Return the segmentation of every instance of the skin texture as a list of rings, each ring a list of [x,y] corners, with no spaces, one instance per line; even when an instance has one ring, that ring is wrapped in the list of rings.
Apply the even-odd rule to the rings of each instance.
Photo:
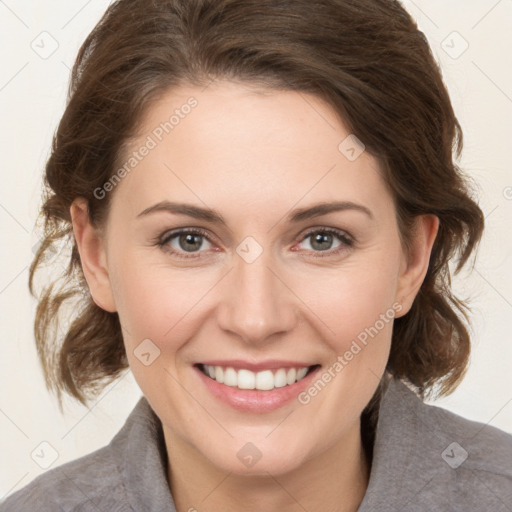
[[[410,254],[405,254],[400,241],[393,200],[381,176],[378,163],[367,151],[351,162],[337,147],[350,134],[331,108],[314,96],[290,91],[263,90],[232,82],[217,81],[204,90],[190,85],[171,90],[147,111],[139,135],[127,151],[127,156],[142,145],[156,127],[192,96],[199,102],[113,190],[111,209],[103,230],[96,230],[89,224],[85,201],[77,199],[71,207],[74,231],[90,291],[97,305],[119,314],[131,370],[148,401],[162,421],[169,460],[169,482],[179,511],[250,510],[355,511],[363,498],[369,473],[360,438],[360,415],[376,389],[388,361],[393,323],[389,323],[305,406],[295,399],[275,411],[259,414],[237,411],[212,396],[191,365],[204,360],[236,358],[251,361],[282,359],[322,365],[323,372],[350,348],[352,341],[398,303],[396,317],[407,313],[425,275],[439,220],[433,216],[419,216]],[[226,226],[163,211],[137,217],[142,211],[162,201],[175,201],[213,209],[224,217]],[[285,219],[292,210],[330,201],[349,201],[370,209],[371,216],[352,208],[293,223]],[[162,248],[154,241],[170,230],[191,227],[205,229],[211,239],[199,238],[196,250],[175,238]],[[306,237],[310,228],[335,228],[347,234],[353,242],[351,246],[335,236],[318,249],[313,236]],[[258,258],[250,264],[235,251],[248,235],[263,249]],[[161,351],[158,357],[146,367],[133,352],[147,338]],[[254,444],[263,456],[249,469],[236,455],[248,441]],[[182,255],[201,255],[186,259],[168,252],[172,247]]]

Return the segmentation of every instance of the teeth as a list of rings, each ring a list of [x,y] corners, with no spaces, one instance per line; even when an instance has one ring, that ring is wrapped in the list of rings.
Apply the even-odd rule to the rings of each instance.
[[[216,367],[215,368],[215,380],[221,383],[225,382],[224,381],[224,372],[222,368],[218,366]]]
[[[282,387],[286,385],[287,385],[287,371],[282,368],[278,370],[277,371],[274,376],[274,383],[275,387]]]
[[[256,373],[256,379],[255,388],[262,390],[270,390],[275,387],[274,378],[271,370],[267,370]]]
[[[302,379],[306,374],[308,370],[308,368],[302,368],[298,370],[297,371],[297,378],[296,376],[297,381]]]
[[[202,365],[203,372],[218,382],[233,387],[237,387],[240,389],[253,390],[251,389],[262,390],[270,390],[292,384],[304,378],[310,367],[294,368],[282,368],[275,370],[264,370],[256,373],[246,369],[241,369],[237,371],[231,367],[212,366],[208,365]]]
[[[290,385],[294,383],[296,381],[297,373],[295,368],[292,368],[288,370],[287,377],[287,384]]]
[[[237,375],[233,368],[227,368],[224,372],[224,378],[223,382],[225,385],[232,386],[236,386],[237,384]]]

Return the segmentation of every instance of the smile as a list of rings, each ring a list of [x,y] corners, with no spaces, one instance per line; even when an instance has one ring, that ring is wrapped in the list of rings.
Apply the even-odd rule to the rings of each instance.
[[[252,371],[248,369],[239,369],[237,370],[232,367],[226,367],[200,364],[199,367],[203,373],[218,382],[227,386],[235,387],[245,390],[255,390],[267,391],[291,385],[303,379],[314,366],[293,368],[287,368],[269,369],[257,372]]]
[[[294,362],[276,362],[261,364],[254,364],[244,361],[208,361],[208,363],[197,363],[193,365],[196,374],[212,398],[240,411],[259,414],[274,411],[288,404],[299,403],[297,399],[298,395],[311,384],[321,367],[318,363],[307,367],[304,363]]]

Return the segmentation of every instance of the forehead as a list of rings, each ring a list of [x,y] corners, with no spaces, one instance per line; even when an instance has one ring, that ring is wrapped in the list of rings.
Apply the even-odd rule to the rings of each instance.
[[[177,199],[214,205],[220,202],[227,208],[246,208],[250,204],[264,209],[279,204],[289,207],[299,201],[344,200],[370,202],[388,195],[376,159],[369,155],[349,131],[333,109],[318,97],[301,92],[255,88],[243,84],[224,81],[211,83],[207,88],[180,86],[169,91],[147,110],[137,136],[124,151],[122,162],[129,171],[116,193],[130,199],[130,204],[139,211],[152,202]]]

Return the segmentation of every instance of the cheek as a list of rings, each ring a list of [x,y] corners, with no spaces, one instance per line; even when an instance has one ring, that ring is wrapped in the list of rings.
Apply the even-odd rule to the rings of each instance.
[[[351,341],[376,323],[383,336],[390,336],[390,331],[387,327],[396,312],[393,307],[396,298],[398,267],[397,259],[390,254],[390,258],[382,258],[377,262],[369,258],[364,266],[359,262],[326,271],[322,269],[307,279],[296,279],[294,290],[304,301],[313,313],[317,315],[323,326],[322,330],[326,333],[337,353],[346,350]],[[382,315],[388,315],[384,327],[379,320]]]
[[[174,268],[155,262],[145,254],[138,251],[123,250],[120,242],[113,247],[110,273],[113,292],[123,332],[127,352],[132,352],[144,339],[150,339],[169,354],[176,352],[186,341],[222,300],[216,287],[225,272],[210,268]],[[325,333],[325,339],[336,354],[344,354],[354,339],[365,337],[364,333],[375,326],[381,315],[387,313],[394,303],[397,282],[398,252],[390,245],[376,247],[365,254],[348,260],[337,268],[302,266],[289,271],[282,269],[281,274],[299,299],[297,304],[310,325],[316,325],[319,334]],[[383,327],[378,323],[380,337],[390,337],[389,322]]]
[[[111,277],[112,287],[127,349],[133,350],[144,339],[151,339],[163,350],[170,352],[178,350],[181,342],[191,335],[190,329],[192,320],[202,309],[206,296],[219,278],[211,272],[194,273],[189,270],[178,270],[160,265],[144,264],[144,257],[123,258],[116,267]]]
[[[403,307],[395,300],[397,281],[392,258],[387,267],[375,265],[373,269],[352,268],[342,272],[337,272],[337,277],[317,281],[316,294],[309,294],[315,305],[311,308],[317,312],[323,326],[324,340],[330,352],[329,360],[316,381],[304,393],[300,398],[302,403],[321,403],[325,414],[325,421],[328,422],[337,416],[335,411],[343,410],[349,415],[357,417],[371,398],[385,369],[389,356],[394,319]],[[339,425],[332,425],[334,430],[343,428]],[[326,385],[330,391],[326,393],[322,391]]]

